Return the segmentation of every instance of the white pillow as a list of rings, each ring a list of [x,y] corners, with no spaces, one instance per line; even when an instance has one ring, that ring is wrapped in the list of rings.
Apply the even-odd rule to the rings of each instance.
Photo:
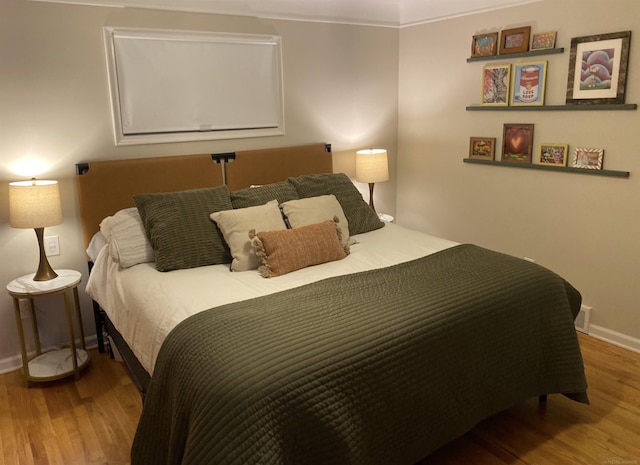
[[[342,245],[345,246],[349,244],[349,231],[348,222],[341,206],[334,194],[320,196],[288,201],[281,204],[280,207],[288,220],[291,227],[296,228],[334,219],[334,216],[338,218],[338,227],[341,231]]]
[[[211,220],[215,221],[230,249],[233,260],[231,266],[231,271],[245,271],[259,268],[259,263],[249,237],[249,230],[262,231],[285,230],[286,226],[276,200],[272,200],[264,205],[215,212],[210,215]]]
[[[91,240],[86,250],[86,252],[91,261],[95,263],[99,254],[102,249],[107,243],[106,239],[104,235],[100,230],[93,235]]]
[[[118,211],[115,215],[105,218],[100,225],[100,230],[105,237],[109,248],[109,253],[115,262],[119,263],[121,267],[127,268],[140,263],[149,263],[155,261],[155,254],[146,234],[142,221],[137,208],[132,207]]]

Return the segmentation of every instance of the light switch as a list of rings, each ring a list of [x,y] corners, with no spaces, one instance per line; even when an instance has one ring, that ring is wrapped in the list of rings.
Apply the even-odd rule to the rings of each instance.
[[[48,236],[44,237],[44,242],[45,252],[47,256],[51,256],[60,255],[59,236],[55,235],[56,236]]]

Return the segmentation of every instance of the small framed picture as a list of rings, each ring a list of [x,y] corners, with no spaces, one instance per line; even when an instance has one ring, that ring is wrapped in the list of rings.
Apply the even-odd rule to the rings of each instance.
[[[478,137],[471,137],[470,140],[469,154],[469,158],[478,159],[491,160],[495,160],[495,148],[496,138]]]
[[[499,55],[525,52],[529,50],[531,26],[527,26],[525,27],[515,28],[503,30],[501,32],[500,38]]]
[[[502,162],[531,163],[532,158],[533,138],[534,124],[514,124],[506,123],[503,128]]]
[[[478,35],[474,35],[473,37],[471,55],[473,57],[492,56],[497,54],[498,36],[498,32],[489,33]]]
[[[584,148],[576,147],[574,150],[572,162],[572,166],[577,168],[596,169],[602,169],[603,163],[604,150],[597,148]]]
[[[513,76],[511,90],[512,88],[510,104],[515,106],[522,105],[543,105],[545,92],[547,68],[547,61],[541,61],[537,62],[525,63],[514,65],[512,74]]]
[[[499,65],[488,65],[483,67],[482,82],[482,90],[481,105],[506,106],[509,104],[509,92],[511,69],[511,64],[503,64]]]
[[[551,49],[555,47],[556,39],[556,30],[551,32],[547,32],[537,33],[533,34],[531,45],[531,50],[538,50]]]
[[[631,31],[620,32],[572,38],[571,47],[566,100],[567,104],[624,104]]]
[[[540,147],[540,156],[539,160],[540,164],[563,166],[567,166],[568,156],[568,145],[564,144],[548,143],[542,143]]]

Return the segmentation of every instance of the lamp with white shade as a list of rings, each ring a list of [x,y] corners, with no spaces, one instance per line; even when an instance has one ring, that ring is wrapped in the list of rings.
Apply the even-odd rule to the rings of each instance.
[[[38,180],[34,178],[29,181],[13,182],[9,184],[9,206],[10,226],[16,228],[34,228],[37,237],[40,255],[38,269],[33,278],[34,281],[45,281],[53,279],[58,276],[49,264],[44,247],[44,228],[62,223],[61,205],[58,185],[57,181],[45,180]]]
[[[369,204],[375,212],[373,197],[374,183],[389,180],[387,151],[383,149],[367,149],[365,150],[360,150],[356,152],[356,180],[359,182],[365,182],[369,184],[369,189],[370,197]]]

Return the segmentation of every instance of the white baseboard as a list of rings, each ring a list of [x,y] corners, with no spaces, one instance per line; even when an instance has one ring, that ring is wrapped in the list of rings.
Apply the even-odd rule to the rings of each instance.
[[[640,353],[640,339],[635,338],[594,324],[590,324],[589,329],[589,336],[592,336],[596,338],[612,344],[635,352]]]
[[[22,368],[22,362],[21,355],[17,355],[0,360],[0,374],[4,374]]]
[[[2,359],[0,359],[0,374],[8,373],[22,368],[22,358],[20,354],[18,354],[13,356]],[[85,343],[88,350],[97,347],[97,337],[94,335],[85,339]],[[52,347],[47,348],[43,348],[43,352],[52,349]]]

